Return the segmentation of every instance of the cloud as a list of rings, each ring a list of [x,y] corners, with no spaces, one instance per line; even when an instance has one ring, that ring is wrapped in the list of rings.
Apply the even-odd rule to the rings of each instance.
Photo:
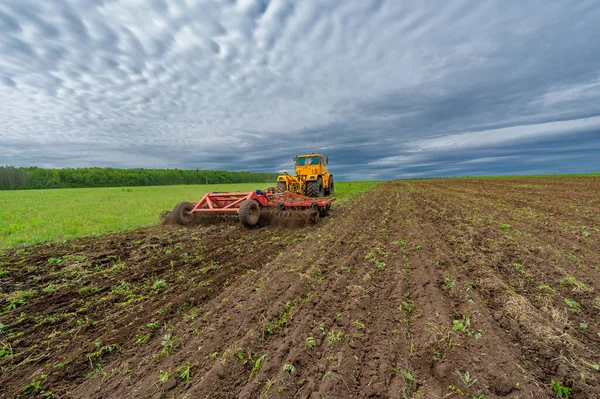
[[[42,2],[31,0],[8,0],[0,3],[0,150],[0,164],[54,166],[176,167],[263,171],[291,169],[292,155],[313,151],[326,152],[338,180],[347,179],[518,173],[598,171],[593,159],[600,145],[598,101],[600,76],[599,6],[596,2],[509,3],[501,1],[475,2],[398,2],[387,0],[335,2],[281,0],[193,1],[89,0]]]

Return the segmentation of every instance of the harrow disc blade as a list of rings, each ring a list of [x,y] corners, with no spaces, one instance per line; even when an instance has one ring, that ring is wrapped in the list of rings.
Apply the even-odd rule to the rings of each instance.
[[[260,225],[267,225],[279,227],[287,227],[291,228],[300,227],[314,223],[318,220],[318,211],[314,210],[275,210],[268,212],[262,212]]]

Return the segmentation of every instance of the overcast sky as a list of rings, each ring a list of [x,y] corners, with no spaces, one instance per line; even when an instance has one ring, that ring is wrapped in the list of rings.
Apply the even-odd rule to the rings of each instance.
[[[322,152],[330,157],[330,168],[339,180],[465,175],[600,172],[600,1],[531,1],[269,0],[0,0],[0,165],[59,167],[95,166],[280,171],[293,168],[292,156],[309,152]]]

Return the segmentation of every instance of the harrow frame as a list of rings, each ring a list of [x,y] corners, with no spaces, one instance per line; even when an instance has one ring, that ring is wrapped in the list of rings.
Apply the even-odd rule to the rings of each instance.
[[[324,216],[328,213],[331,203],[337,199],[333,197],[325,198],[316,198],[308,197],[288,191],[281,193],[257,190],[250,192],[233,192],[225,193],[215,192],[205,194],[198,203],[181,202],[173,210],[178,224],[186,225],[192,222],[195,214],[228,214],[237,213],[245,226],[252,227],[258,223],[261,208],[274,208],[280,211],[287,211],[292,212],[314,210],[316,217]]]

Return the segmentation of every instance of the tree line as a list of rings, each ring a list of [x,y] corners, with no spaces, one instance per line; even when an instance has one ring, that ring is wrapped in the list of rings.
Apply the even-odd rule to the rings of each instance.
[[[272,173],[239,172],[208,170],[154,169],[144,169],[140,168],[132,169],[104,168],[97,167],[85,168],[50,169],[35,167],[24,167],[0,166],[0,190],[25,189],[74,188],[102,187],[143,186],[168,185],[198,184],[248,183],[257,182],[271,182],[275,185],[277,174]]]

